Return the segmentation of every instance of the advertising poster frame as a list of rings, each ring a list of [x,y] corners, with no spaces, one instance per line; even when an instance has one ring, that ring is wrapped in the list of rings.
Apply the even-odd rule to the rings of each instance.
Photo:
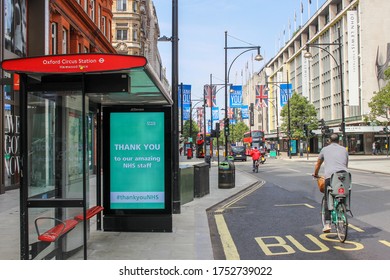
[[[104,230],[137,231],[171,231],[172,199],[172,177],[171,140],[171,107],[167,106],[115,106],[103,108],[103,182]],[[125,199],[126,203],[118,203],[117,198]],[[153,151],[147,151],[149,145],[153,145]],[[118,122],[122,123],[122,128],[118,126]],[[122,184],[127,184],[129,189],[122,189],[127,187]],[[157,132],[153,134],[155,128]],[[129,143],[125,143],[127,138]]]

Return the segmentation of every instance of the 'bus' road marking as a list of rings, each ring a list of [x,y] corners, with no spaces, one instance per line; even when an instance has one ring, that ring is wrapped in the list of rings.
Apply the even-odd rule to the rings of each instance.
[[[274,205],[277,207],[283,207],[298,206],[304,206],[312,209],[316,207],[309,205],[311,204],[304,203],[300,203],[302,204],[286,204]]]

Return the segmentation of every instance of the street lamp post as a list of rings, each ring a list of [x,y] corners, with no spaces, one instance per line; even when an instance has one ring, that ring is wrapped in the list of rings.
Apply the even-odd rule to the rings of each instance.
[[[288,139],[288,151],[289,156],[290,160],[292,156],[291,153],[291,124],[290,105],[290,93],[288,88],[285,90],[281,88],[279,84],[286,84],[287,86],[287,88],[289,83],[288,80],[289,80],[288,71],[287,72],[287,82],[270,82],[266,81],[267,87],[268,89],[268,84],[272,84],[277,86],[280,89],[278,90],[283,90],[283,91],[285,95],[287,94],[288,122],[288,129],[287,133]],[[278,140],[279,142],[279,129],[277,126]],[[278,119],[278,112],[276,108],[276,113]]]
[[[342,58],[342,52],[341,54],[342,47],[340,31],[340,28],[338,28],[338,42],[336,43],[330,43],[306,44],[306,52],[304,53],[304,57],[306,58],[310,58],[313,56],[312,55],[309,51],[309,47],[315,47],[320,49],[324,51],[330,55],[338,67],[340,80],[341,110],[341,121],[342,139],[344,147],[348,148],[347,138],[346,133],[345,116],[345,112],[344,89],[343,77]],[[336,59],[329,51],[322,47],[320,46],[331,46],[333,45],[338,46],[339,50],[339,64]]]
[[[227,42],[227,31],[225,31],[225,83],[225,119],[229,118],[228,117],[228,98],[227,87],[229,80],[229,76],[231,68],[233,64],[237,59],[239,57],[243,54],[249,51],[253,50],[257,50],[257,54],[255,58],[256,61],[260,61],[264,59],[263,58],[260,53],[260,46],[244,47],[228,47]],[[229,49],[245,49],[245,50],[235,57],[228,68],[227,55],[228,48]],[[227,159],[228,153],[228,135],[229,134],[225,133],[225,156]]]

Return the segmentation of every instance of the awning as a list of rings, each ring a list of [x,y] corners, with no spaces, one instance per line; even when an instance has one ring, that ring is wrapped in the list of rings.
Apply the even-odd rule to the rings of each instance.
[[[92,53],[93,54],[81,54],[59,55],[32,57],[4,60],[1,64],[1,68],[5,71],[20,74],[27,74],[38,81],[46,80],[46,82],[52,80],[59,81],[59,77],[63,77],[62,82],[81,81],[81,76],[90,76],[99,77],[99,75],[112,74],[117,74],[129,79],[129,87],[122,91],[114,90],[88,92],[88,96],[91,100],[104,105],[171,105],[173,102],[169,93],[160,80],[153,69],[148,65],[145,57],[114,54],[110,54]]]

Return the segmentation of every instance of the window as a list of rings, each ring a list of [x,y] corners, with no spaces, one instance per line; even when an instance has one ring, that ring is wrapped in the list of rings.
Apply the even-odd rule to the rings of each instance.
[[[90,13],[90,17],[94,22],[95,20],[95,1],[93,0],[91,0],[90,4],[91,8]]]
[[[77,52],[79,53],[83,52],[82,51],[81,43],[78,43],[78,48]]]
[[[138,1],[133,1],[133,12],[137,13],[135,12],[137,12]]]
[[[133,41],[138,41],[138,30],[137,25],[134,25],[133,28]]]
[[[87,47],[84,47],[84,53],[88,53],[89,51]]]
[[[126,11],[127,9],[127,0],[117,0],[117,11]]]
[[[51,24],[51,54],[57,54],[58,50],[57,46],[58,34],[58,26],[55,22]]]
[[[127,29],[117,29],[116,34],[116,40],[127,40],[128,38],[128,33]]]
[[[84,0],[84,11],[87,12],[88,10],[88,0]]]
[[[104,16],[102,16],[102,28],[101,29],[104,35],[106,35],[106,17]]]
[[[98,10],[97,21],[98,19],[97,25],[100,30],[101,28],[101,12],[102,8],[100,4],[98,6]]]
[[[67,52],[68,40],[67,35],[68,37],[68,31],[64,28],[63,27],[62,36],[62,54],[66,54]]]

